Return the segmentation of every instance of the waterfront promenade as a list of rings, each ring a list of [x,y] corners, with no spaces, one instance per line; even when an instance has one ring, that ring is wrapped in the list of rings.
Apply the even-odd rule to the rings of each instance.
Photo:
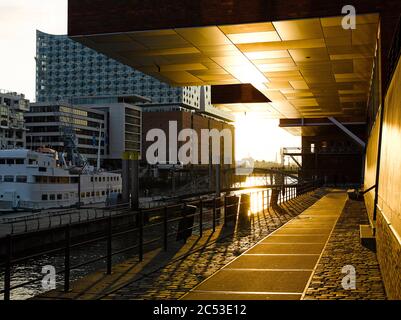
[[[129,259],[113,267],[113,275],[105,275],[102,269],[71,284],[71,292],[65,293],[58,289],[39,295],[35,299],[280,299],[316,299],[363,298],[386,299],[375,254],[355,241],[355,236],[350,243],[343,242],[344,252],[333,249],[333,234],[343,234],[346,230],[336,228],[337,221],[347,220],[348,210],[354,212],[352,222],[346,226],[348,234],[358,229],[357,223],[363,220],[363,203],[349,200],[344,192],[331,192],[326,195],[324,191],[319,190],[283,205],[280,210],[271,210],[257,215],[248,229],[233,234],[226,228],[219,227],[215,233],[205,232],[203,237],[193,236],[184,244],[178,243],[167,251],[157,250],[145,254],[142,264],[135,258]],[[362,255],[369,271],[359,269],[357,284],[363,283],[365,292],[362,296],[356,292],[346,291],[341,288],[341,270],[338,265],[326,263],[326,249],[331,249],[330,254],[333,260],[346,264],[356,263],[356,268],[365,268],[359,263]],[[331,273],[331,277],[322,280],[319,287],[316,278],[322,269]],[[350,256],[343,255],[346,250],[354,252]]]

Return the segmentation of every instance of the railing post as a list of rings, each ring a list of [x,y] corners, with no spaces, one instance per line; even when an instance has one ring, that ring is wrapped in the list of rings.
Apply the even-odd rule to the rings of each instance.
[[[107,245],[107,273],[109,276],[112,272],[112,219],[111,215],[109,215],[108,220],[108,226]]]
[[[213,225],[212,223],[213,228],[213,232],[215,232],[216,226],[216,199],[214,196],[213,201],[213,215],[212,220],[213,218]]]
[[[166,205],[164,208],[163,227],[164,225],[164,251],[167,251],[168,247],[168,208]]]
[[[12,254],[12,238],[10,234],[6,236],[6,262],[5,266],[4,285],[4,300],[6,301],[10,300],[11,282],[11,274]]]
[[[262,190],[262,214],[266,213],[265,212],[265,190]]]
[[[202,237],[203,235],[203,202],[201,198],[200,200],[200,206],[199,211],[200,209],[199,216],[199,236]]]
[[[225,194],[224,197],[224,222],[228,221],[227,220],[227,194]]]
[[[64,277],[64,292],[68,292],[70,289],[70,248],[71,244],[70,233],[70,225],[68,224],[65,229],[65,251],[64,266],[65,270]]]
[[[139,255],[139,261],[143,262],[143,213],[141,209],[140,208],[138,212],[139,220],[138,218],[139,228],[139,233],[138,231],[139,240],[138,238],[139,247],[138,251]]]

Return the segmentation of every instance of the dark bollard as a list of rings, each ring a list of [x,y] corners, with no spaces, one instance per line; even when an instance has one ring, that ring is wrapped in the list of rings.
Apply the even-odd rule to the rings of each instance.
[[[7,239],[6,244],[6,261],[5,265],[4,284],[4,300],[6,301],[10,300],[11,284],[11,275],[12,255],[12,239],[11,235],[7,235],[6,238]]]
[[[165,206],[163,212],[164,212],[163,217],[163,240],[164,246],[163,244],[164,250],[165,251],[167,251],[168,247],[168,208],[169,207]]]
[[[184,205],[181,210],[182,219],[179,222],[176,239],[177,241],[184,240],[184,242],[192,235],[192,231],[194,223],[194,214],[196,213],[197,207],[192,205]]]
[[[109,276],[112,272],[112,220],[111,216],[109,216],[108,221],[107,240],[107,270],[106,272]]]
[[[71,242],[70,225],[65,226],[65,247],[64,266],[65,270],[64,279],[64,292],[68,292],[70,289],[70,252]]]
[[[278,206],[278,203],[280,191],[279,189],[273,189],[275,188],[271,189],[270,206],[270,207],[275,208]]]
[[[239,215],[238,213],[239,219],[239,224],[241,227],[248,226],[250,225],[252,213],[251,210],[251,195],[247,194],[241,194],[241,201],[239,209]]]
[[[233,222],[235,226],[237,215],[238,205],[240,198],[237,196],[226,196],[225,198],[225,202],[224,209],[225,207],[224,216],[224,224],[230,223]]]

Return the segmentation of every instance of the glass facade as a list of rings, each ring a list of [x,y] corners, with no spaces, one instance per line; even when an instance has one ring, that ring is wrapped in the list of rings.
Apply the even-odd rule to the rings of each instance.
[[[136,94],[151,99],[150,104],[165,105],[183,105],[193,108],[200,108],[200,87],[173,87],[154,78],[105,56],[72,40],[65,35],[52,35],[37,31],[36,76],[36,102],[54,102],[64,100],[68,100],[72,97],[103,96],[112,96]],[[210,106],[210,87],[206,87],[206,101]]]
[[[101,147],[100,152],[102,156],[106,155],[106,138],[104,132],[107,132],[107,117],[105,112],[81,107],[64,104],[45,104],[37,103],[32,105],[30,112],[26,113],[25,118],[25,122],[28,130],[27,139],[27,147],[30,149],[35,149],[39,147],[46,146],[54,149],[57,151],[66,151],[65,148],[68,143],[70,138],[74,140],[79,152],[88,159],[89,163],[94,164],[97,157],[98,147],[99,128],[102,128]]]

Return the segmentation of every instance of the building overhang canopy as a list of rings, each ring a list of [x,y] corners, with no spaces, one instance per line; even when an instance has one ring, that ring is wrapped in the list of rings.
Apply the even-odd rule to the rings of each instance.
[[[322,117],[333,116],[360,116],[365,114],[378,33],[379,15],[374,13],[357,15],[356,29],[344,29],[341,24],[343,16],[249,23],[212,25],[195,27],[173,27],[155,30],[117,32],[113,33],[69,34],[72,38],[123,63],[174,86],[223,85],[251,85],[265,97],[267,101],[237,101],[233,103],[219,103],[215,105],[223,110],[234,112],[253,111],[260,112],[272,118]]]

